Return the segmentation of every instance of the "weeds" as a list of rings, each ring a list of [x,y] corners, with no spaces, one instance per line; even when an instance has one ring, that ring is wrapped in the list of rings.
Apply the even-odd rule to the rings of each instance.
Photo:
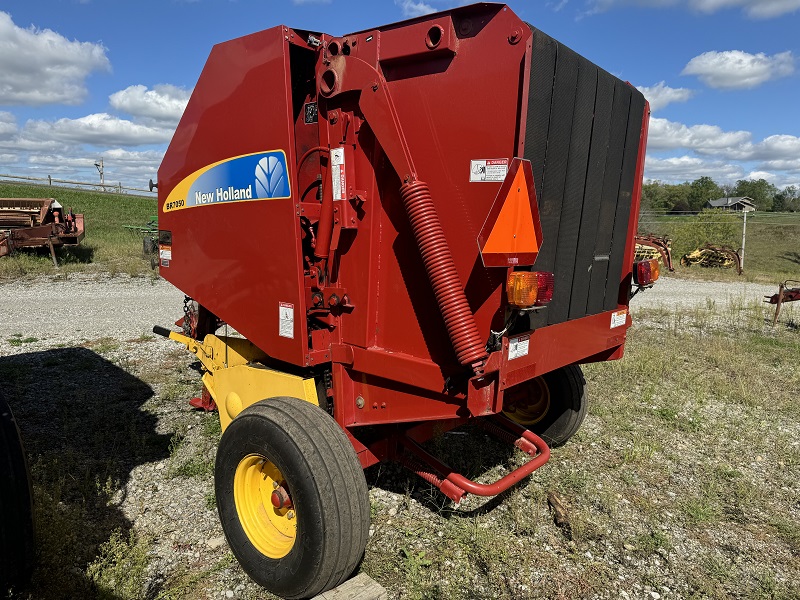
[[[21,346],[25,344],[32,343],[39,341],[38,338],[30,337],[23,337],[22,334],[17,333],[12,335],[11,337],[6,340],[10,345],[16,347]]]
[[[113,600],[138,600],[146,595],[147,568],[149,561],[148,555],[150,543],[147,539],[138,537],[131,529],[126,537],[121,530],[116,530],[111,535],[109,539],[100,546],[97,559],[91,563],[87,569],[87,575],[99,591],[99,598]]]

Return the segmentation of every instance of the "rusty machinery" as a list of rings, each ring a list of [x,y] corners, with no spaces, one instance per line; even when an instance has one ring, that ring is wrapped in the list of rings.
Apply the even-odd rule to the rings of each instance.
[[[78,245],[84,238],[84,215],[73,213],[71,208],[65,210],[57,200],[50,198],[0,198],[0,257],[8,255],[20,248],[49,247],[54,266],[58,266],[54,247]]]
[[[727,246],[716,245],[712,244],[704,244],[703,246],[683,256],[680,261],[681,265],[686,266],[698,265],[704,267],[736,268],[737,274],[741,275],[743,270],[741,254],[735,250]]]
[[[776,324],[783,304],[787,302],[800,301],[800,280],[786,280],[779,285],[779,292],[770,296],[765,296],[765,302],[776,305],[773,321],[773,325]]]
[[[651,286],[659,271],[656,259],[633,264],[649,110],[643,94],[523,21],[502,4],[479,4],[338,37],[280,26],[214,46],[158,172],[160,274],[190,297],[182,334],[157,326],[154,331],[183,343],[202,362],[205,395],[218,406],[223,429],[215,467],[216,501],[229,546],[250,576],[275,593],[290,598],[309,597],[342,583],[358,564],[366,545],[370,508],[363,469],[382,461],[400,461],[458,503],[466,493],[495,496],[547,462],[550,446],[564,443],[579,427],[587,409],[580,364],[621,358],[630,321],[628,306],[632,287]],[[494,483],[476,483],[455,472],[422,445],[433,436],[470,422],[527,453],[531,460]],[[214,335],[222,321],[243,337]]]
[[[654,234],[637,234],[635,238],[636,246],[634,260],[641,261],[660,257],[663,264],[670,272],[674,272],[671,249],[671,241],[666,236],[658,236]]]

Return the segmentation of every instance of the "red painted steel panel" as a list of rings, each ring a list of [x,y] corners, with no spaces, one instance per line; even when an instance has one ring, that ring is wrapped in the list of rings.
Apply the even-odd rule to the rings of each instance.
[[[612,311],[530,331],[528,353],[509,359],[509,340],[488,360],[484,380],[474,379],[458,362],[401,196],[402,179],[427,183],[458,275],[479,332],[479,350],[492,330],[503,330],[506,308],[503,289],[508,269],[482,265],[477,239],[503,180],[476,181],[473,161],[492,161],[495,166],[522,154],[531,68],[531,30],[503,5],[480,4],[338,38],[321,35],[318,50],[304,49],[292,30],[278,27],[215,46],[159,171],[159,199],[162,205],[177,197],[187,177],[209,165],[235,157],[269,151],[284,151],[290,184],[286,197],[213,203],[189,208],[162,206],[159,229],[172,232],[170,263],[162,268],[162,275],[231,325],[275,359],[275,368],[316,366],[302,373],[318,375],[331,358],[335,419],[344,426],[465,418],[500,410],[504,388],[568,364],[619,357],[630,321],[626,314],[612,327]],[[645,115],[631,211],[638,211],[647,123]],[[293,309],[292,338],[279,335],[281,303]],[[316,87],[327,73],[347,78],[350,92],[337,93],[343,80],[329,79],[317,98]],[[620,307],[626,306],[630,266],[625,264],[621,280]],[[626,256],[631,255],[635,218],[629,221]],[[432,30],[442,30],[438,44],[429,42]],[[299,156],[307,156],[297,176]],[[331,229],[321,231],[327,218]]]
[[[235,328],[272,357],[282,361],[304,365],[307,348],[299,232],[294,201],[290,198],[221,203],[168,212],[159,209],[159,229],[172,231],[172,256],[169,266],[161,268],[161,275]],[[213,49],[159,170],[159,200],[162,206],[171,190],[182,180],[197,170],[219,161],[242,155],[273,150],[283,150],[286,154],[290,181],[294,185],[294,143],[288,44],[284,38],[284,27],[274,28],[220,44]],[[280,302],[294,306],[293,338],[279,337],[279,306]]]

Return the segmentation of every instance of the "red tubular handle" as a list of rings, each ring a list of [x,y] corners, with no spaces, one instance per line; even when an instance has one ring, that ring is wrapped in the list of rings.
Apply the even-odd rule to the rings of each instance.
[[[435,472],[445,475],[441,478],[417,466],[415,460],[411,461],[413,471],[418,474],[425,473],[425,479],[440,489],[443,493],[456,502],[460,501],[465,492],[481,496],[493,496],[503,492],[529,475],[548,461],[550,457],[550,448],[539,436],[508,419],[498,415],[493,418],[519,436],[513,444],[534,458],[492,484],[483,484],[477,483],[455,472],[408,437],[402,437],[401,441],[405,448],[413,454],[415,458],[431,468]],[[506,441],[511,441],[505,431],[493,424],[486,424],[485,429]]]

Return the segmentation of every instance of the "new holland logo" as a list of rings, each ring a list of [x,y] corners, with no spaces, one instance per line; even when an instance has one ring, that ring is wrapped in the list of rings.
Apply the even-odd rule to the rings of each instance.
[[[276,150],[233,157],[207,166],[193,173],[180,182],[168,196],[163,206],[163,212],[169,212],[199,206],[204,206],[230,202],[270,199],[285,199],[291,196],[289,178],[285,153],[281,150]]]

